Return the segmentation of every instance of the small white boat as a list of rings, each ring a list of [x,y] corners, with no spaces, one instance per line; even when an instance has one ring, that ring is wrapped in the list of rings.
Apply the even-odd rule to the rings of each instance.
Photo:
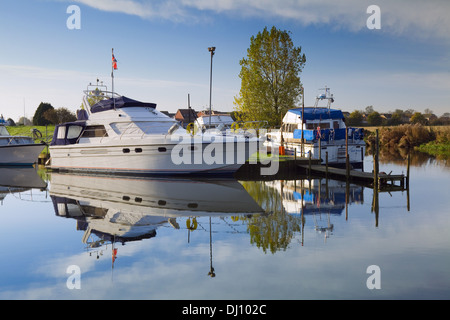
[[[325,93],[317,96],[314,107],[295,108],[288,111],[283,118],[281,129],[267,134],[267,144],[272,147],[283,147],[286,154],[295,154],[301,157],[309,157],[311,154],[311,159],[320,159],[324,165],[328,154],[328,164],[331,166],[342,167],[346,165],[346,152],[348,149],[349,161],[350,165],[354,168],[362,168],[365,152],[366,145],[363,139],[363,128],[351,128],[346,126],[344,116],[341,110],[335,109],[331,109],[331,104],[334,100],[333,95],[330,93],[329,88],[325,88]],[[328,100],[327,107],[319,107],[318,104],[322,100]]]
[[[259,139],[244,136],[228,135],[208,131],[200,134],[191,134],[181,127],[176,120],[156,110],[156,104],[137,101],[108,91],[105,85],[88,85],[83,101],[83,109],[79,114],[77,121],[56,126],[52,142],[49,148],[51,157],[49,167],[53,170],[145,175],[162,174],[199,174],[234,173],[248,158],[251,154],[257,151]]]
[[[4,120],[0,120],[0,165],[5,166],[30,166],[38,162],[39,155],[46,145],[44,142],[39,143],[35,143],[32,137],[24,136],[11,136],[6,127]]]

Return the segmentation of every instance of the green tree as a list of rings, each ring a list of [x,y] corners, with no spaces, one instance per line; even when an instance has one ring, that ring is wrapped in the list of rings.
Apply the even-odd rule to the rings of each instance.
[[[272,26],[270,31],[265,27],[263,31],[251,37],[251,42],[247,52],[247,57],[240,60],[241,70],[239,76],[241,80],[241,87],[239,95],[235,99],[234,103],[240,116],[240,120],[246,121],[265,120],[272,126],[280,125],[282,116],[289,109],[294,107],[298,100],[302,87],[299,75],[303,68],[307,58],[301,51],[301,47],[294,47],[289,31],[282,31]]]
[[[361,125],[363,120],[363,116],[361,112],[357,110],[354,110],[346,119],[346,124],[349,126],[359,126]]]
[[[410,121],[413,124],[422,124],[422,125],[426,124],[427,121],[425,117],[422,113],[418,112],[416,112],[411,116]]]
[[[44,113],[49,110],[52,109],[54,109],[52,105],[48,103],[41,102],[36,110],[34,115],[33,118],[33,125],[46,126],[44,125],[51,124],[51,122],[44,117]]]
[[[391,126],[393,126],[400,125],[402,122],[402,118],[400,113],[393,113],[390,119],[389,119],[387,124]]]
[[[375,111],[374,111],[370,113],[367,118],[367,123],[368,121],[369,126],[378,126],[382,124],[383,120],[383,119],[379,113]]]
[[[53,124],[58,124],[66,122],[71,122],[76,120],[77,119],[75,114],[66,108],[62,107],[61,108],[55,109],[50,109],[46,111],[43,115],[43,117]]]

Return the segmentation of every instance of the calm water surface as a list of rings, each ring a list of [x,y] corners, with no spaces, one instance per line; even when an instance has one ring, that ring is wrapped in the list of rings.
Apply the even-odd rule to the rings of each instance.
[[[373,189],[350,184],[348,188],[346,204],[346,184],[335,180],[245,181],[227,180],[145,179],[81,176],[65,174],[39,174],[33,169],[0,169],[1,200],[0,219],[1,258],[0,263],[0,298],[7,299],[450,299],[450,169],[442,161],[424,160],[411,166],[410,190],[379,193],[379,212],[373,210]],[[406,174],[406,161],[380,163],[380,171]],[[378,289],[369,289],[367,268],[374,265],[379,267]],[[366,172],[372,165],[371,158],[366,158]]]

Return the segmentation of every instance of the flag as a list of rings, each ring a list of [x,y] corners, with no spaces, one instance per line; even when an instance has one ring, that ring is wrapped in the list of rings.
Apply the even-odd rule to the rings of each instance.
[[[112,257],[112,262],[114,263],[117,257],[117,248],[113,248]]]
[[[113,53],[112,54],[112,65],[114,70],[117,70],[117,61]]]

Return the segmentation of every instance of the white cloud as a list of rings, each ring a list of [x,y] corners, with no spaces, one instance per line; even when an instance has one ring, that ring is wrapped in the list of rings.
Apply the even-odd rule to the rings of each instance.
[[[178,0],[160,1],[138,0],[76,0],[80,3],[103,11],[118,12],[138,16],[145,19],[161,18],[179,22],[198,21],[208,19],[208,13],[224,14],[240,18],[256,17],[267,19],[277,19],[294,21],[304,25],[326,25],[338,29],[343,28],[353,31],[366,30],[366,22],[370,15],[366,11],[368,6],[373,4],[373,1],[365,0],[348,0],[344,1],[326,0],[281,0],[277,1],[269,0]],[[381,8],[381,31],[399,35],[412,35],[416,37],[434,37],[449,40],[450,18],[448,14],[450,10],[450,2],[446,0],[433,0],[429,1],[415,0],[400,0],[396,1],[378,0],[376,4]]]

